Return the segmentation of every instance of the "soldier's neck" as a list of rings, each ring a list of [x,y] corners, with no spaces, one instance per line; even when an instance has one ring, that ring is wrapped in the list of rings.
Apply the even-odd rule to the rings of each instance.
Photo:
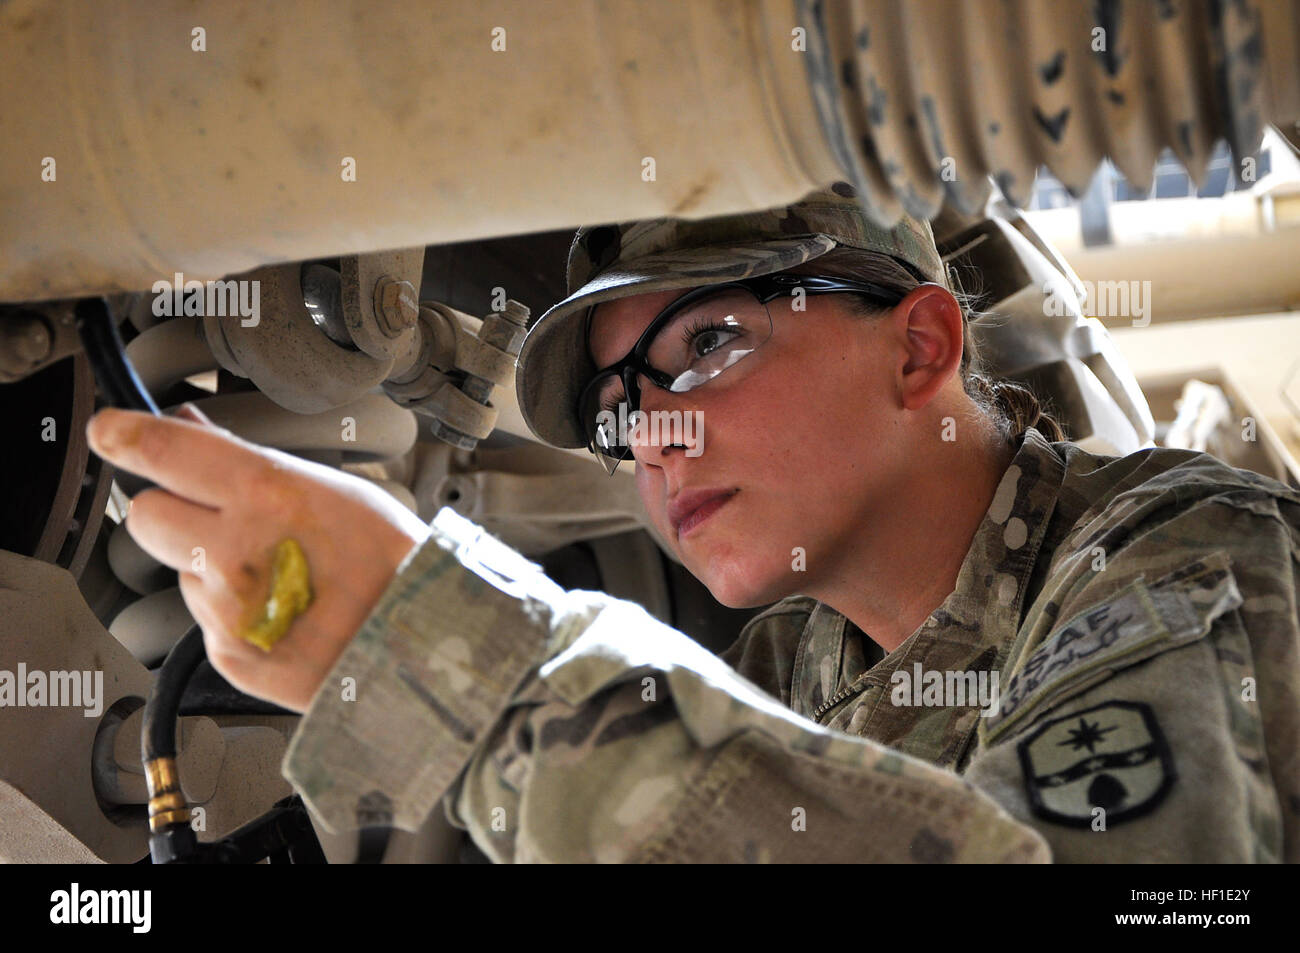
[[[901,645],[954,590],[963,563],[1015,451],[990,433],[990,440],[944,446],[916,468],[917,478],[904,497],[882,507],[859,537],[839,554],[830,571],[804,592],[840,611],[888,653]]]

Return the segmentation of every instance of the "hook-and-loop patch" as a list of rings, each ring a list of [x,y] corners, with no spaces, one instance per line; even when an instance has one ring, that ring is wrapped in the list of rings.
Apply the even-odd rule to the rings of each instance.
[[[1038,817],[1068,826],[1090,826],[1101,808],[1108,826],[1146,814],[1162,802],[1177,779],[1172,753],[1150,706],[1141,702],[1113,701],[1044,723],[1017,746],[1031,808]]]
[[[1000,691],[996,713],[980,722],[979,731],[983,744],[991,744],[1035,714],[1039,714],[1112,676],[1121,669],[1168,650],[1199,640],[1209,633],[1215,618],[1243,603],[1226,554],[1218,551],[1200,558],[1149,584],[1140,576],[1111,597],[1079,612],[1051,633],[1037,649],[1015,667]]]

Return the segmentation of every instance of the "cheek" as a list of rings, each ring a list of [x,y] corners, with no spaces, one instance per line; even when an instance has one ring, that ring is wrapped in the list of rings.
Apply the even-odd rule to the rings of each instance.
[[[844,335],[829,334],[823,339],[772,354],[773,360],[758,369],[737,388],[717,393],[705,408],[706,455],[711,446],[728,466],[743,460],[749,465],[793,469],[801,480],[817,483],[829,460],[856,460],[880,444],[892,426],[889,390],[881,362],[861,353],[861,344]],[[762,469],[752,469],[746,475],[762,477]]]
[[[665,492],[663,482],[662,471],[652,469],[637,463],[635,467],[634,478],[637,491],[642,503],[642,507],[652,523],[667,540],[671,538],[667,524],[664,500]]]
[[[634,472],[634,480],[639,494],[648,511],[654,513],[649,504],[654,500],[655,481],[649,469],[637,463]]]
[[[892,404],[890,379],[882,360],[830,335],[830,340],[795,349],[732,392],[721,393],[708,406],[715,411],[717,424],[707,427],[706,461],[713,452],[719,476],[730,477],[750,491],[745,529],[749,562],[774,567],[784,561],[788,570],[791,545],[811,546],[810,540],[833,533],[848,513],[861,515],[895,481],[898,415]]]

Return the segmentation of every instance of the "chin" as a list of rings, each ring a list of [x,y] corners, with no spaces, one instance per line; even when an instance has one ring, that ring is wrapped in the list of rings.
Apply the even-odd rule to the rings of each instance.
[[[788,567],[785,572],[774,572],[770,569],[751,566],[743,564],[711,565],[704,573],[694,573],[707,588],[717,601],[728,608],[737,609],[754,608],[769,605],[796,592]]]

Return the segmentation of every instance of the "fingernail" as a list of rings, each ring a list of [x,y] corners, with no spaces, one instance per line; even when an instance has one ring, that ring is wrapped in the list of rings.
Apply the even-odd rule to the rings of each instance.
[[[111,428],[112,424],[111,419],[105,420],[107,410],[100,410],[88,421],[86,432],[88,440],[97,453],[103,445],[107,428]]]
[[[122,441],[121,430],[124,412],[116,408],[103,408],[93,416],[87,425],[87,438],[93,450],[102,457],[108,457],[118,448]]]

